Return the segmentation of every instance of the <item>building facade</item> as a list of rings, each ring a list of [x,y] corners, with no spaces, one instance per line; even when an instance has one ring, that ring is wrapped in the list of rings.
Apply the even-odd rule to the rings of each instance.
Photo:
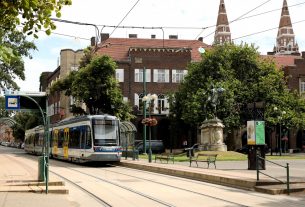
[[[75,51],[70,49],[63,49],[60,53],[60,63],[58,67],[52,73],[48,74],[47,81],[47,87],[49,87],[56,81],[61,78],[65,78],[72,71],[77,71],[79,66],[79,62],[83,55],[83,50],[79,50]],[[73,97],[69,97],[65,96],[64,92],[56,92],[49,97],[48,102],[48,114],[50,118],[50,123],[54,123],[66,118],[73,116],[73,115],[70,111],[70,107],[74,102]]]

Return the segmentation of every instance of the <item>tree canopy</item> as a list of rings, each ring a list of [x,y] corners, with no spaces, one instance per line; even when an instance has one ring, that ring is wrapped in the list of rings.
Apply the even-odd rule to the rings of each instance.
[[[60,12],[63,5],[71,5],[72,1],[70,0],[0,0],[0,41],[6,35],[14,33],[17,31],[21,31],[27,35],[32,35],[36,38],[38,38],[37,33],[43,29],[45,29],[46,34],[50,34],[52,30],[57,29],[51,17],[53,12],[55,12],[56,17],[60,18],[61,14]],[[9,45],[6,45],[0,42],[0,62],[10,63],[11,58],[19,57],[12,49]],[[20,26],[22,28],[20,30],[16,27]]]
[[[277,68],[274,62],[270,59],[261,57],[254,46],[245,44],[241,45],[226,44],[216,46],[204,53],[201,63],[193,63],[189,65],[188,70],[189,72],[179,90],[175,95],[174,113],[185,122],[196,126],[206,119],[212,118],[216,115],[218,118],[222,119],[227,128],[232,128],[244,125],[246,121],[255,118],[248,107],[251,104],[259,102],[264,104],[264,115],[263,119],[269,124],[283,123],[288,127],[294,126],[304,128],[305,103],[296,92],[289,91],[286,84],[283,72]],[[214,109],[211,102],[212,90],[220,87],[225,89],[218,102],[215,114]],[[278,114],[283,111],[287,113]]]
[[[34,43],[27,41],[25,36],[21,32],[17,31],[10,31],[6,32],[0,28],[0,37],[2,37],[0,40],[0,46],[4,46],[10,49],[13,55],[11,58],[3,54],[2,55],[8,61],[0,61],[0,88],[8,88],[19,89],[15,81],[16,78],[23,80],[25,79],[24,68],[24,63],[21,57],[27,57],[32,58],[29,51],[37,48]],[[0,55],[1,56],[1,50]]]
[[[115,70],[117,67],[116,63],[108,56],[93,56],[87,55],[91,51],[86,50],[84,58],[79,65],[83,66],[77,71],[73,71],[65,79],[60,79],[51,86],[51,93],[58,91],[65,91],[66,96],[72,96],[76,99],[78,103],[85,103],[89,110],[89,114],[97,114],[104,113],[114,115],[124,120],[128,120],[132,118],[131,107],[123,101],[123,96],[118,83],[115,77]],[[75,111],[80,109],[74,106]]]

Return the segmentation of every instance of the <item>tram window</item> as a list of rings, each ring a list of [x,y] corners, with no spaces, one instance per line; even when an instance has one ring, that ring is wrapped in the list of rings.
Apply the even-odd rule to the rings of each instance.
[[[38,146],[39,136],[40,135],[36,133],[35,135],[34,142],[35,142],[34,145],[37,146]]]
[[[58,134],[58,148],[62,148],[64,139],[64,131],[62,130],[60,130]]]
[[[86,148],[91,148],[92,146],[91,131],[89,126],[87,126],[86,129]]]
[[[51,131],[48,132],[50,133],[49,136],[50,140],[49,141],[50,147],[53,147],[53,132]]]
[[[39,146],[43,146],[44,137],[44,133],[39,133],[39,137],[38,144]]]
[[[69,147],[74,148],[79,148],[80,136],[80,129],[78,128],[73,128],[70,132]]]

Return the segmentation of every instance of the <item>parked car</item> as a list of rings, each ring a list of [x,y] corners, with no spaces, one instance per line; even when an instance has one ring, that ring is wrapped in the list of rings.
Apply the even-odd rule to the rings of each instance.
[[[162,140],[151,140],[151,147],[152,153],[161,153],[165,151],[165,148]],[[139,152],[140,154],[143,153],[143,141],[138,141],[135,147]],[[146,149],[147,151],[145,152],[148,152],[149,146],[149,140],[146,140]]]
[[[1,145],[4,146],[9,146],[10,143],[8,142],[2,142]]]

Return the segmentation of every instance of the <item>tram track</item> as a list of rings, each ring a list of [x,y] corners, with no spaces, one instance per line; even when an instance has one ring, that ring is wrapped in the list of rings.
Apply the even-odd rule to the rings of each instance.
[[[111,170],[107,170],[103,169],[103,170],[114,173],[122,175],[127,176],[134,178],[139,179],[150,182],[161,185],[168,187],[169,187],[180,190],[191,193],[206,197],[214,199],[225,202],[236,205],[236,206],[245,207],[247,206],[239,203],[234,202],[217,197],[202,193],[194,191],[188,189],[175,186],[168,184],[167,184],[160,182],[149,179],[143,178],[136,176],[130,175],[125,173],[117,172]],[[120,168],[125,168],[123,167],[117,167]],[[163,176],[166,177],[171,177],[169,176]],[[195,183],[198,184],[198,182]],[[180,179],[182,180],[181,177]],[[185,179],[184,180],[185,182]]]
[[[67,173],[59,173],[59,170],[63,170],[67,171],[70,170],[75,172],[76,178],[78,173],[80,173],[80,175],[87,176],[90,181],[89,177],[94,178],[97,182],[101,181],[101,186],[103,185],[102,182],[104,182],[115,187],[123,189],[129,192],[134,194],[139,195],[138,199],[148,199],[157,203],[150,206],[180,206],[179,202],[171,205],[163,195],[163,199],[166,201],[161,200],[155,196],[148,195],[141,192],[132,188],[124,186],[121,181],[127,181],[128,178],[115,181],[115,174],[129,177],[135,179],[129,179],[137,182],[142,181],[149,182],[166,187],[173,189],[173,193],[175,190],[184,191],[186,195],[195,195],[205,197],[216,201],[223,202],[227,206],[250,206],[241,200],[234,200],[223,198],[222,194],[211,194],[208,190],[207,194],[202,191],[198,190],[196,191],[190,188],[185,188],[182,186],[188,186],[188,184],[185,185],[175,186],[175,183],[160,182],[156,179],[145,178],[144,175],[136,175],[132,171],[143,173],[143,170],[133,169],[115,165],[108,165],[114,167],[115,166],[115,168],[110,169],[109,167],[103,167],[102,169],[100,164],[96,166],[89,165],[81,165],[62,161],[54,160],[53,167],[62,169],[49,170],[50,172],[71,184],[84,193],[84,195],[89,195],[93,199],[100,203],[100,206],[116,206],[112,201],[107,203],[105,200],[101,199],[101,196],[96,192],[87,187],[83,187],[87,184],[79,184],[80,182],[71,179],[67,176],[61,176]],[[220,190],[228,190],[228,188],[223,186],[219,186],[194,180],[161,174],[150,172],[145,171],[145,174],[160,176],[166,178],[178,179],[178,180],[200,185],[207,185],[212,188],[216,188]],[[264,196],[263,194],[255,194],[251,195],[254,199],[267,199],[271,203],[276,201],[268,196]],[[104,171],[105,176],[97,172],[100,171]],[[285,200],[280,203],[283,204],[290,202]],[[29,156],[29,158],[35,160],[34,156]],[[125,168],[132,172],[124,172]],[[115,171],[117,167],[120,172]],[[87,181],[85,177],[81,178]],[[151,186],[148,183],[147,187]],[[167,191],[172,192],[172,189]],[[295,205],[298,206],[304,206],[302,205]],[[80,169],[74,169],[75,167]],[[111,179],[108,179],[110,175]]]
[[[119,184],[105,179],[99,177],[94,175],[92,175],[88,173],[82,172],[79,170],[78,170],[71,168],[68,167],[66,168],[72,171],[77,172],[84,175],[91,177],[98,180],[115,186],[125,190],[133,193],[150,200],[155,202],[164,206],[170,207],[174,207],[174,205],[170,204],[167,202],[166,202],[154,197],[141,192],[125,186]],[[74,184],[77,185],[79,184]]]
[[[202,193],[183,188],[155,181],[148,179],[143,178],[136,176],[129,175],[124,173],[121,173],[106,169],[101,169],[101,170],[130,177],[145,181],[152,182],[152,183],[168,187],[194,194],[201,196],[202,196],[220,201],[236,206],[245,207],[247,207],[247,205],[243,205],[239,203],[233,202],[228,200]],[[145,197],[149,199],[157,202],[165,206],[174,206],[168,203],[152,197],[141,192],[134,190],[130,188],[111,181],[104,179],[101,178],[91,174],[82,172],[81,171],[69,168],[67,169],[74,171],[75,171],[84,175],[89,176],[107,183],[111,184],[129,191]]]
[[[99,204],[102,204],[102,206],[107,207],[112,207],[112,205],[111,205],[104,200],[102,199],[98,196],[82,187],[82,186],[63,176],[53,171],[49,171],[51,172],[57,176],[73,185],[79,189],[83,192],[87,194],[93,198],[97,201],[98,201]]]

